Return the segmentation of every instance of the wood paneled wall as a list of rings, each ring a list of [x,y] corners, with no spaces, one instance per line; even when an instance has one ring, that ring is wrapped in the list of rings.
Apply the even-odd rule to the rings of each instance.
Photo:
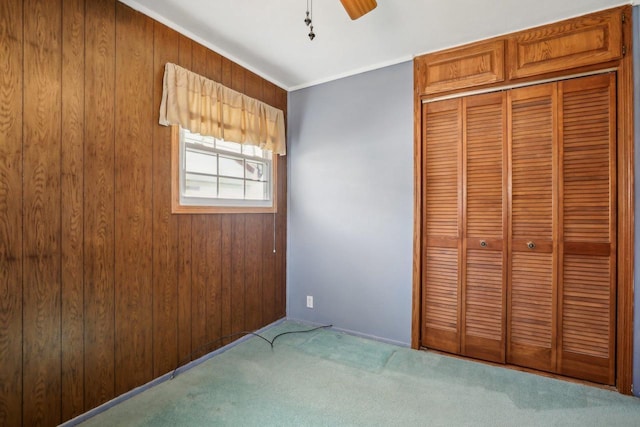
[[[170,209],[170,128],[157,125],[165,62],[173,62],[286,111],[286,91],[115,0],[3,0],[0,4],[0,425],[57,425],[153,379],[215,348],[211,346],[192,353],[220,336],[258,328],[285,316],[286,172],[286,161],[278,162],[278,214],[172,215]]]

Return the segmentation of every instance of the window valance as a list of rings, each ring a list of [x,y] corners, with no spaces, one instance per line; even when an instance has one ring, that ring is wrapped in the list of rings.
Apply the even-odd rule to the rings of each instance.
[[[193,132],[243,144],[254,145],[281,155],[286,155],[284,115],[283,111],[240,93],[172,63],[166,63],[165,68],[159,123],[163,125],[178,125]]]

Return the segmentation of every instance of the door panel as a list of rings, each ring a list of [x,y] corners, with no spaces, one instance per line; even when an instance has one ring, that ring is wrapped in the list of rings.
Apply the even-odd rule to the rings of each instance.
[[[554,110],[556,95],[556,84],[549,84],[514,90],[509,95],[510,139],[510,179],[511,183],[510,228],[511,249],[509,263],[510,296],[508,310],[507,362],[546,371],[554,371],[556,366],[556,309],[556,271],[553,249],[555,193],[554,178],[554,165],[556,141]]]
[[[560,295],[559,372],[566,375],[613,385],[615,378],[615,254],[615,169],[615,119],[616,115],[615,92],[615,75],[611,73],[560,83],[561,145],[562,192],[560,253],[562,258],[561,288]]]
[[[487,360],[522,366],[606,384],[615,384],[616,300],[616,73],[611,73],[426,104],[423,108],[424,215],[423,326],[421,342],[423,346]]]
[[[423,188],[425,189],[424,208],[425,215],[423,220],[425,256],[423,275],[423,320],[422,345],[432,348],[456,353],[460,352],[460,268],[460,199],[459,192],[462,136],[461,129],[461,100],[454,100],[431,103],[423,107],[423,133],[424,177]]]
[[[503,202],[506,197],[505,172],[506,154],[504,149],[506,137],[506,96],[503,92],[466,97],[463,102],[463,170],[464,254],[462,283],[463,301],[462,314],[463,320],[462,353],[469,356],[497,362],[505,362],[504,329],[506,286],[504,239],[506,215],[506,206]]]

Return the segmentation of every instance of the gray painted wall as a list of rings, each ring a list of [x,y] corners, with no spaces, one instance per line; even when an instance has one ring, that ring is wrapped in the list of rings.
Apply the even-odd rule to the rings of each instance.
[[[335,327],[405,345],[410,343],[411,327],[413,201],[413,69],[410,61],[404,63],[292,92],[288,101],[288,188],[289,194],[287,282],[288,286],[287,313],[289,318],[316,323],[332,323]],[[306,308],[306,295],[314,296],[314,309]]]
[[[633,6],[633,32],[634,82],[634,116],[635,148],[634,157],[636,178],[635,181],[635,237],[634,284],[639,282],[640,276],[640,186],[638,178],[640,170],[640,96],[638,96],[638,91],[640,87],[640,22],[640,6]],[[634,394],[640,397],[640,292],[634,291],[634,342],[633,373]]]

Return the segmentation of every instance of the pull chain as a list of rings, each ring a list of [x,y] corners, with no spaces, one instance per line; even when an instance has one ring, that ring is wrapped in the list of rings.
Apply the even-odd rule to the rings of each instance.
[[[273,252],[275,255],[276,251],[276,214],[274,211],[273,216]]]

